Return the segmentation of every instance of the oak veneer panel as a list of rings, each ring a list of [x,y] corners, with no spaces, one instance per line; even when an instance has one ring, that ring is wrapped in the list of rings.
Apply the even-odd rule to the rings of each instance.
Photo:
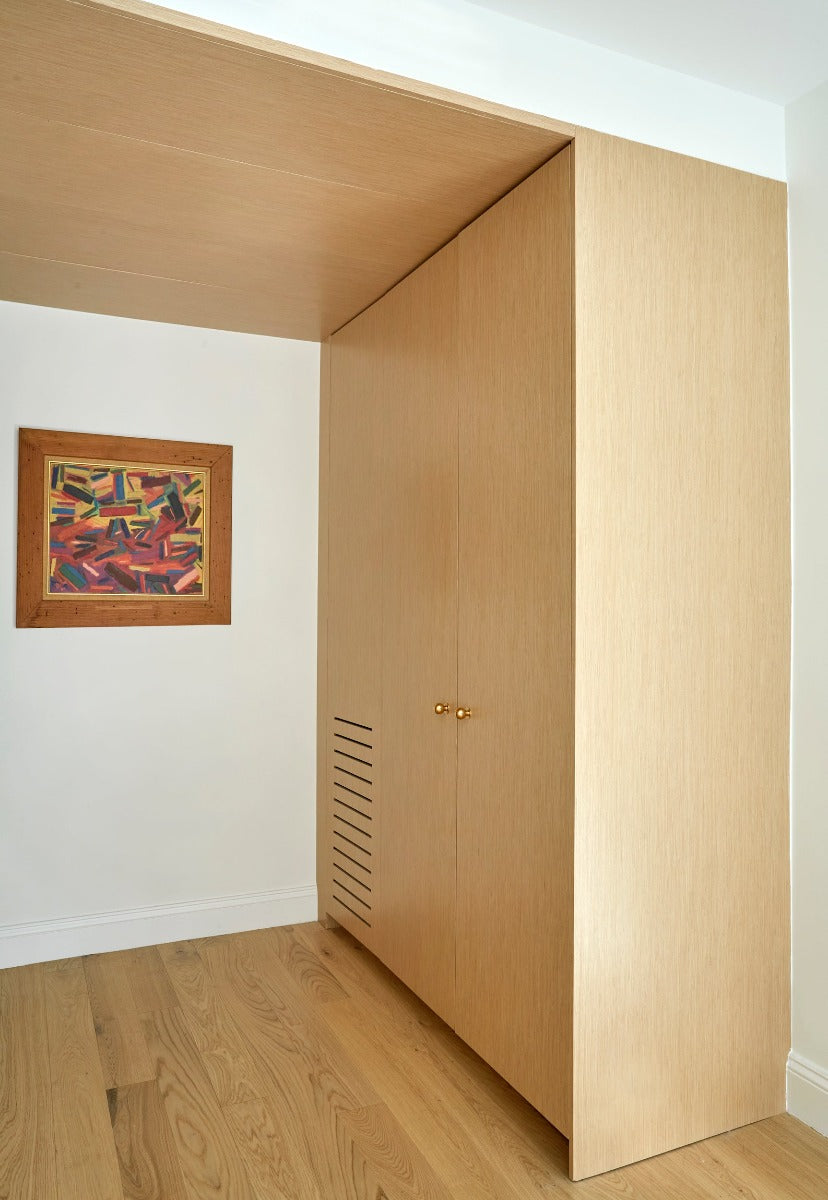
[[[378,952],[389,967],[447,1021],[453,1021],[455,978],[455,808],[457,724],[453,714],[435,715],[435,703],[456,704],[457,604],[458,246],[452,242],[378,302],[373,311],[382,336],[380,371],[385,399],[382,492],[383,540],[382,601],[382,719],[383,769],[379,847],[382,887]]]
[[[789,1035],[788,767],[790,586],[786,219],[785,186],[717,166],[585,132],[575,147],[577,386],[575,873],[575,1100],[571,1165],[577,1178],[782,1111]]]
[[[453,713],[436,716],[434,703],[457,703],[457,244],[453,241],[374,305],[374,318],[382,330],[382,384],[385,397],[382,497],[383,521],[383,653],[383,787],[377,802],[383,808],[379,847],[383,886],[378,947],[384,962],[446,1021],[455,1020],[455,793],[457,765],[457,723]]]
[[[49,1048],[42,968],[37,966],[0,970],[0,1199],[5,1200],[59,1200],[55,1166]]]
[[[82,311],[99,312],[131,318],[160,320],[172,324],[200,326],[252,333],[267,332],[274,320],[273,302],[267,295],[149,275],[137,274],[0,252],[0,293],[5,300]],[[308,329],[316,328],[320,337],[332,310],[321,314],[313,297],[297,296],[292,310],[280,315],[277,335],[289,338],[309,337]]]
[[[318,916],[324,921],[331,906],[331,828],[329,768],[330,749],[328,699],[328,589],[330,434],[331,355],[330,342],[327,338],[320,346],[319,466],[319,498],[317,612],[317,728],[316,777],[316,849]]]
[[[572,260],[571,153],[567,148],[459,236],[460,287],[459,578],[458,704],[472,708],[472,717],[458,724],[457,856],[457,1032],[565,1134],[570,1132],[572,1072],[573,587],[572,536]]]
[[[16,66],[0,82],[0,104],[53,121],[286,173],[427,200],[444,198],[448,181],[458,201],[464,189],[479,188],[484,206],[566,143],[574,132],[572,126],[446,91],[432,96],[417,82],[386,76],[374,80],[365,68],[205,21],[196,32],[187,16],[147,4],[134,6],[65,0],[8,0],[4,7],[9,54]]]
[[[382,365],[386,336],[380,312],[372,307],[331,338],[329,418],[327,625],[328,631],[327,819],[329,823],[327,850],[320,862],[320,887],[323,898],[333,894],[331,862],[335,828],[349,839],[348,850],[371,871],[370,912],[350,897],[344,898],[354,912],[335,899],[325,911],[373,946],[376,935],[375,913],[381,908],[381,863],[377,850],[381,827],[382,688],[383,456],[383,411],[388,399]],[[353,767],[372,781],[373,807],[370,837],[334,817],[334,762]]]
[[[3,231],[0,252],[17,255],[10,278],[0,272],[0,297],[80,308],[62,272],[44,270],[42,262],[139,275],[142,288],[122,277],[123,295],[106,274],[85,277],[83,305],[98,311],[318,340],[354,316],[571,138],[569,127],[378,74],[144,4],[73,3],[68,0],[10,0],[3,9],[0,102],[4,172],[0,196]],[[170,316],[172,283],[192,285],[186,297],[178,294],[178,317]]]

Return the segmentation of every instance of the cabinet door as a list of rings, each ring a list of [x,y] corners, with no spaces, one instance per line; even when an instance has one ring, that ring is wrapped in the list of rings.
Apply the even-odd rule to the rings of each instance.
[[[448,1022],[453,1020],[455,960],[455,812],[457,723],[452,713],[435,715],[435,704],[455,704],[457,648],[457,246],[453,242],[376,304],[385,338],[381,373],[384,390],[382,632],[382,715],[383,777],[380,804],[381,919],[378,952],[391,969]]]
[[[460,324],[458,703],[471,708],[471,717],[458,725],[457,892],[457,1032],[567,1135],[570,1127],[572,1056],[573,599],[572,522],[572,230],[569,150],[564,150],[459,236]]]

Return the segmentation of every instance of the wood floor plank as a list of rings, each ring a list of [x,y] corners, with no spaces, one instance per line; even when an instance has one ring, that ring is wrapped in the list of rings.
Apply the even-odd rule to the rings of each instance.
[[[317,1004],[346,999],[348,993],[310,947],[300,939],[292,925],[259,931],[259,939],[265,949],[265,955],[269,952],[275,956],[304,997]]]
[[[131,950],[125,952],[126,969],[136,1009],[140,1016],[176,1007],[177,1000],[159,953],[159,946],[150,946]]]
[[[111,1090],[108,1094],[113,1133],[120,1171],[124,1200],[190,1200],[171,1132],[156,1080]]]
[[[0,1200],[58,1200],[55,1166],[47,1024],[42,968],[35,966],[0,971]]]
[[[294,936],[310,948],[340,983],[350,998],[358,998],[367,1004],[370,1011],[379,1010],[392,1019],[398,1019],[401,1013],[425,1026],[444,1023],[372,954],[341,926],[325,927],[319,921],[294,926]]]
[[[567,1179],[567,1142],[403,985],[342,929],[327,931],[315,923],[289,929],[206,939],[164,947],[0,971],[0,1200],[483,1200],[828,1200],[828,1141],[786,1114],[575,1185]],[[108,1104],[101,1058],[115,1076],[149,1069],[154,1078],[111,1089]],[[126,1046],[116,1040],[137,1025],[141,1039]],[[137,1067],[143,1044],[148,1066]]]
[[[221,1106],[262,1099],[267,1092],[257,1069],[233,1021],[221,992],[217,988],[195,946],[190,941],[161,946],[160,956],[170,979],[172,987]]]
[[[212,1089],[209,1078],[180,1010],[172,1009],[145,1016],[143,1023],[147,1044],[154,1063],[158,1087],[168,1119],[182,1172],[191,1200],[259,1200],[251,1186],[247,1173],[223,1113]]]
[[[330,968],[349,987],[356,1008],[324,1010],[338,1023],[348,1013],[350,1018],[340,1030],[347,1043],[352,1031],[364,1027],[358,1035],[376,1046],[376,1055],[391,1055],[393,1068],[390,1078],[382,1064],[370,1059],[382,1082],[376,1086],[388,1102],[388,1093],[382,1087],[404,1088],[391,1104],[413,1102],[409,1092],[421,1077],[429,1083],[419,1108],[420,1112],[429,1093],[450,1097],[451,1120],[461,1129],[454,1137],[477,1139],[502,1170],[524,1190],[527,1196],[548,1195],[549,1178],[566,1174],[568,1151],[566,1140],[395,977],[372,958],[345,930],[327,931],[316,925],[300,928],[300,936],[307,936]],[[454,1178],[453,1186],[460,1187],[464,1178]],[[453,1155],[450,1145],[446,1147],[446,1159]],[[481,1186],[469,1180],[464,1186]]]
[[[798,1141],[795,1118],[783,1116],[742,1128],[698,1144],[690,1149],[703,1171],[716,1180],[720,1190],[715,1195],[743,1200],[793,1200],[811,1200],[815,1197],[828,1196],[828,1144],[824,1138],[816,1143],[821,1153],[814,1154],[813,1148],[804,1152]],[[784,1136],[778,1137],[779,1129],[784,1128]],[[809,1130],[817,1140],[819,1135]]]
[[[44,991],[46,1007],[52,1094],[54,1141],[56,1172],[61,1200],[124,1200],[112,1134],[107,1102],[84,969],[80,960],[69,960],[61,967],[44,973]]]
[[[453,1200],[452,1194],[444,1188],[422,1154],[401,1129],[385,1105],[379,1104],[354,1112],[340,1114],[339,1149],[347,1200],[373,1200],[377,1197],[392,1196],[397,1200]]]
[[[306,999],[306,1018],[300,1025],[295,1010],[288,1021],[277,1009],[268,1009],[263,1000],[260,971],[269,969],[261,959],[261,947],[249,954],[243,976],[234,975],[224,945],[201,945],[201,953],[222,989],[232,1016],[266,1081],[268,1108],[278,1122],[286,1151],[297,1177],[306,1166],[317,1189],[325,1199],[349,1195],[338,1148],[340,1114],[376,1105],[379,1099],[363,1078],[357,1063],[345,1054],[325,1026],[317,1023]]]
[[[277,1019],[288,1024],[301,1024],[302,1003],[297,1003],[297,998],[284,970],[262,969],[260,943],[254,933],[195,940],[194,945],[208,966],[219,991],[237,999],[243,997],[247,1006],[256,1009],[267,1019]]]
[[[150,1080],[154,1077],[129,978],[129,961],[126,951],[86,956],[83,961],[104,1080],[107,1089]]]
[[[361,1068],[387,1108],[420,1148],[439,1178],[453,1196],[474,1196],[484,1200],[522,1200],[522,1194],[502,1170],[490,1162],[485,1149],[475,1144],[458,1119],[454,1095],[434,1090],[429,1074],[412,1068],[407,1056],[400,1056],[400,1042],[388,1043],[379,1027],[353,999],[325,1006],[324,1020],[345,1051]]]
[[[315,1172],[285,1126],[282,1112],[277,1105],[256,1100],[228,1105],[224,1111],[246,1164],[251,1179],[262,1197],[268,1200],[328,1200],[321,1190]]]

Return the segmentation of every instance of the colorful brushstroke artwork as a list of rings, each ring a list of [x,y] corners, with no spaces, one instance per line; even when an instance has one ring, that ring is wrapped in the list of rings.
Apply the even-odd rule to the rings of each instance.
[[[205,576],[209,471],[86,462],[46,461],[46,518],[49,549],[44,596],[66,595],[104,597],[118,596],[164,598],[207,597],[207,580]]]

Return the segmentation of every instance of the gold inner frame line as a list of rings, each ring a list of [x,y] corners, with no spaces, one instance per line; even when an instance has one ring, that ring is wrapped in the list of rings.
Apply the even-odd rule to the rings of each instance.
[[[209,575],[210,485],[211,467],[181,463],[177,464],[148,463],[137,460],[123,460],[45,455],[44,460],[44,507],[43,578],[43,599],[51,601],[130,601],[140,603],[209,602]],[[51,554],[50,517],[51,473],[54,465],[127,470],[153,474],[164,472],[182,472],[203,477],[204,485],[203,524],[202,593],[197,595],[153,593],[107,592],[53,592],[49,590]]]

